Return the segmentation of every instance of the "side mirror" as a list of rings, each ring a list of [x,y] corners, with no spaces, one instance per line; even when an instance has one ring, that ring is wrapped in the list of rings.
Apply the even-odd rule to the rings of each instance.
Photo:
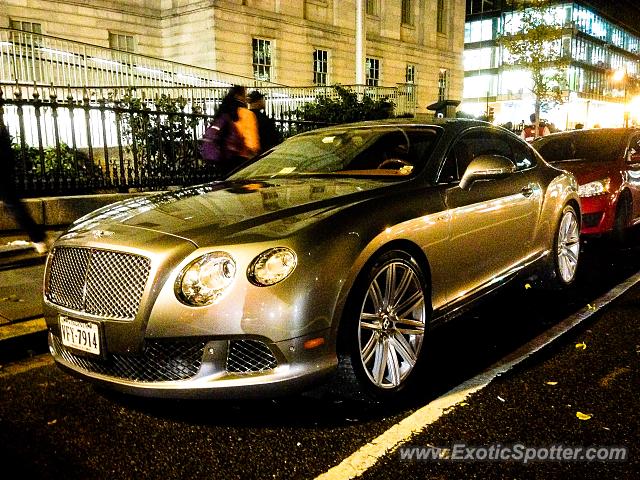
[[[460,181],[460,188],[466,190],[470,189],[473,183],[479,180],[487,180],[504,178],[515,172],[515,166],[513,162],[506,157],[498,155],[482,155],[477,157],[469,164]]]
[[[631,163],[640,163],[640,153],[632,153],[629,155],[628,162]]]

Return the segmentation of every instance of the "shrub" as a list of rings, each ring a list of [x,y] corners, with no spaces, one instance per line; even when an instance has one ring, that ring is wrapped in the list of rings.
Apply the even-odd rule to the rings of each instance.
[[[394,103],[388,99],[375,100],[366,94],[360,95],[348,88],[337,85],[333,87],[337,94],[337,98],[324,95],[320,96],[313,102],[308,103],[289,114],[299,120],[322,122],[333,124],[346,123],[367,120],[383,119],[392,117]]]

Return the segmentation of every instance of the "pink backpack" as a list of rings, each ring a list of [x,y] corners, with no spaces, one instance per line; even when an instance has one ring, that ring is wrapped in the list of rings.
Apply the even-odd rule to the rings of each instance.
[[[200,153],[203,159],[208,162],[223,162],[239,154],[242,150],[243,140],[231,118],[226,113],[216,119],[205,131],[200,144]]]

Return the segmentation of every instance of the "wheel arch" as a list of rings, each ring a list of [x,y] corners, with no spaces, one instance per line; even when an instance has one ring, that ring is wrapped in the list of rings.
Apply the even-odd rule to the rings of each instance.
[[[579,202],[575,199],[572,198],[567,201],[566,205],[572,206],[574,209],[577,215],[577,219],[579,227],[581,227],[582,223],[581,215],[581,210]]]
[[[415,243],[406,239],[395,239],[381,246],[371,253],[367,259],[362,265],[352,281],[348,287],[348,291],[344,296],[340,306],[339,319],[335,329],[337,352],[343,351],[344,347],[341,331],[345,323],[345,314],[347,313],[350,302],[356,292],[357,287],[360,283],[376,259],[387,252],[394,250],[400,250],[406,252],[415,259],[424,277],[429,295],[431,295],[431,270],[430,263],[424,251]],[[427,306],[429,316],[433,309],[431,296]]]

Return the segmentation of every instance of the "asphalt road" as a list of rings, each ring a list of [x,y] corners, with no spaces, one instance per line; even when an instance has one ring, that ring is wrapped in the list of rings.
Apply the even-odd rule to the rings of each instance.
[[[571,291],[560,294],[541,293],[520,282],[432,334],[428,342],[430,367],[424,376],[427,387],[405,403],[388,406],[372,405],[342,400],[331,392],[319,390],[308,394],[274,400],[235,402],[189,401],[161,401],[124,396],[100,390],[57,369],[44,354],[0,369],[0,458],[4,471],[17,471],[16,478],[115,478],[308,479],[323,474],[418,410],[457,385],[477,375],[640,270],[640,249],[612,250],[603,241],[586,244],[578,283]],[[627,447],[628,460],[622,462],[550,461],[529,462],[504,461],[402,460],[400,449],[389,452],[363,474],[363,478],[583,478],[637,478],[640,471],[638,387],[640,383],[640,285],[596,313],[585,322],[467,398],[400,446],[456,448],[461,444],[482,448],[492,445],[538,448],[556,445],[583,447]]]

